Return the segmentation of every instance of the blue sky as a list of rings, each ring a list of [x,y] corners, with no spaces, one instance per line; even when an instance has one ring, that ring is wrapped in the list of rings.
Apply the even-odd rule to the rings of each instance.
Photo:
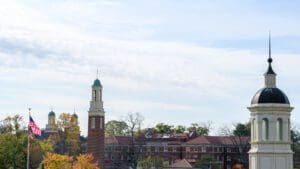
[[[52,105],[57,114],[64,112],[73,112],[74,106],[80,118],[82,134],[86,135],[87,118],[90,96],[90,87],[96,76],[96,69],[100,69],[100,78],[104,88],[104,102],[106,113],[106,120],[121,119],[129,112],[140,112],[145,118],[144,128],[160,122],[187,125],[194,122],[213,121],[213,134],[217,134],[219,126],[248,121],[249,113],[246,108],[255,92],[263,86],[263,74],[267,68],[268,30],[272,30],[272,50],[274,61],[274,69],[278,75],[278,85],[288,96],[295,109],[291,118],[296,124],[300,117],[297,113],[297,109],[300,105],[299,87],[300,41],[300,15],[297,8],[300,4],[294,1],[288,3],[280,1],[247,1],[227,0],[223,1],[173,0],[144,0],[119,0],[77,1],[23,1],[3,2],[0,7],[0,94],[0,119],[18,113],[26,116],[28,106],[32,108],[34,117],[39,125],[44,127],[47,121],[47,115]]]

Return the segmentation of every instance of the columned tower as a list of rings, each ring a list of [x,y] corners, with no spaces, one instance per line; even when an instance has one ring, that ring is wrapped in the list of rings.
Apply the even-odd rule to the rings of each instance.
[[[45,132],[48,136],[50,135],[57,134],[58,130],[56,122],[56,116],[54,111],[53,110],[52,108],[48,115],[48,123],[46,125]]]
[[[90,103],[90,107],[88,113],[88,131],[87,148],[87,152],[93,155],[95,160],[99,162],[99,167],[102,169],[104,165],[104,133],[105,113],[103,108],[102,93],[102,86],[100,80],[97,78],[94,82],[92,86],[92,92],[91,96],[92,96]]]
[[[271,52],[271,41],[269,36],[269,52],[268,67],[267,71],[264,75],[265,79],[265,86],[256,93],[252,99],[250,107],[248,107],[251,113],[251,148],[249,152],[249,169],[293,169],[293,153],[291,149],[290,122],[290,112],[294,109],[290,105],[289,101],[287,97],[276,85],[276,73],[273,71],[271,63],[272,63]]]

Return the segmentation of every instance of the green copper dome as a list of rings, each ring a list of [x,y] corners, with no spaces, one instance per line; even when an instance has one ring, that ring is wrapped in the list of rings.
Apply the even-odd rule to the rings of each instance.
[[[96,79],[93,84],[93,87],[101,87],[101,83],[99,79]]]
[[[55,116],[55,112],[54,111],[50,111],[48,115],[49,116]]]
[[[78,115],[75,113],[73,113],[73,117],[77,119],[78,119]]]

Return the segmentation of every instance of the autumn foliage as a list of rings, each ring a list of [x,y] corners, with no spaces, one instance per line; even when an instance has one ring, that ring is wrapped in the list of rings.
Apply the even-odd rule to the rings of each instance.
[[[93,161],[93,156],[90,154],[82,154],[78,156],[77,159],[77,160],[73,168],[76,169],[99,169],[98,164],[96,163],[91,162]]]
[[[62,155],[53,153],[47,153],[42,162],[44,166],[44,168],[49,169],[60,169],[58,168],[65,169],[71,169],[72,167],[71,163],[72,159],[72,158],[66,155]]]
[[[93,156],[89,154],[82,154],[78,156],[76,162],[72,161],[72,157],[66,155],[62,155],[53,153],[47,153],[45,157],[44,158],[42,163],[45,169],[100,169],[97,163],[93,163],[92,160],[93,160]]]

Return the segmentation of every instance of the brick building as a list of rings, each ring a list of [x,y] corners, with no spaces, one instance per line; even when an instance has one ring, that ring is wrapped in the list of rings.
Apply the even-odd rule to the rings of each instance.
[[[163,157],[170,165],[179,160],[185,160],[192,164],[204,157],[210,157],[214,159],[216,165],[222,166],[226,160],[227,164],[233,159],[239,159],[247,157],[247,153],[249,149],[249,137],[240,137],[218,136],[205,136],[191,137],[187,134],[180,134],[176,135],[158,135],[154,137],[149,138],[145,138],[147,137],[136,139],[134,143],[136,153],[138,153],[138,158],[142,159],[150,155]],[[131,146],[131,138],[124,136],[114,136],[105,138],[105,168],[126,168],[129,164],[129,150]]]

